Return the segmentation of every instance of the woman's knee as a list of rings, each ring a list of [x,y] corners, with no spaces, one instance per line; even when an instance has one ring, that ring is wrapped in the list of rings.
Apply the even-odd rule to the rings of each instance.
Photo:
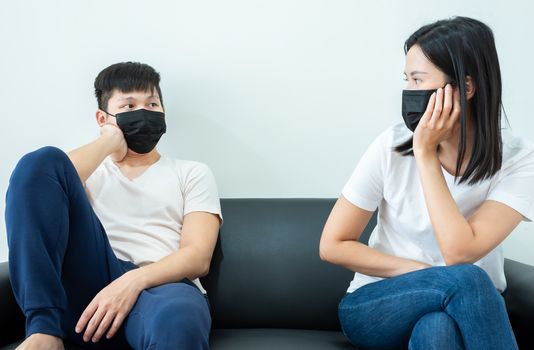
[[[464,290],[469,290],[478,291],[481,289],[488,289],[492,291],[496,289],[488,274],[484,270],[478,266],[473,264],[465,264],[461,265],[452,266],[448,267],[453,275],[455,281],[458,286],[459,287]]]
[[[463,349],[463,342],[461,334],[457,324],[446,312],[431,312],[421,317],[414,327],[409,342],[409,349]]]

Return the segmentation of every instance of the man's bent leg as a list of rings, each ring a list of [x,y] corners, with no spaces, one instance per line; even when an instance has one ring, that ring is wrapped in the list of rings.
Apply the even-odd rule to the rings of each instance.
[[[208,303],[205,296],[190,281],[177,283],[171,283],[148,289],[142,292],[136,304],[130,313],[126,321],[125,334],[129,344],[135,349],[156,349],[161,350],[172,349],[204,350],[209,349],[209,334],[211,326],[211,320]]]
[[[15,296],[26,317],[26,334],[41,333],[64,337],[66,329],[69,336],[75,336],[74,325],[83,310],[96,294],[114,279],[120,276],[124,271],[110,246],[103,228],[91,207],[82,184],[74,167],[65,153],[53,147],[45,147],[23,157],[17,165],[11,177],[6,199],[6,225],[8,238],[10,274]]]

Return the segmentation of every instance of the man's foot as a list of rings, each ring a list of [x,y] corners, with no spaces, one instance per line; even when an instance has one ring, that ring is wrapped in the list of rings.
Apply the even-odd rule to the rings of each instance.
[[[15,350],[64,350],[63,339],[47,334],[36,333],[31,335],[22,343]]]

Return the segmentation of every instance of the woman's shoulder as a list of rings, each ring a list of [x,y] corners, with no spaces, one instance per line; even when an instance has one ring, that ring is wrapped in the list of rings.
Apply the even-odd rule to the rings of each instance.
[[[409,129],[407,129],[404,123],[400,122],[391,125],[385,129],[379,134],[375,137],[374,142],[380,144],[381,147],[385,149],[392,150],[392,148],[410,139],[413,135]]]
[[[503,153],[503,158],[502,165],[504,169],[513,165],[526,164],[530,164],[534,166],[534,143],[533,143],[525,138],[514,135],[509,129],[503,129],[501,135],[502,135]]]

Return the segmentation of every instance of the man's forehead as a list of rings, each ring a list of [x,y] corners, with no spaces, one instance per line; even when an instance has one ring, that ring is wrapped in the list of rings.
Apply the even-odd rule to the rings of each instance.
[[[114,90],[112,95],[111,98],[112,99],[119,101],[143,100],[154,99],[159,99],[159,95],[155,89],[153,91],[147,90],[149,91],[141,91],[123,92],[118,90]]]

